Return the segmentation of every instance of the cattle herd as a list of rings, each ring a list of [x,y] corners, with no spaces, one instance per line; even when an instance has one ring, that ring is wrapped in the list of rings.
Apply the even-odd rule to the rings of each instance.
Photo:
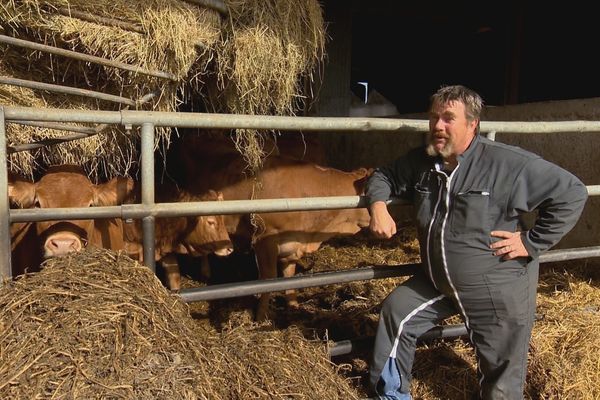
[[[271,151],[257,175],[248,174],[243,157],[227,137],[207,139],[200,134],[183,136],[179,145],[173,147],[168,168],[172,183],[156,182],[156,203],[339,196],[361,195],[370,171],[363,168],[348,172],[322,166],[321,152],[282,141],[279,151]],[[185,254],[198,258],[198,265],[206,265],[208,253],[226,257],[236,250],[254,250],[261,279],[294,276],[298,260],[306,254],[316,251],[323,242],[335,236],[353,234],[369,224],[368,211],[360,209],[283,212],[214,216],[157,218],[155,228],[155,259],[165,267],[167,287],[172,290],[180,289],[180,277],[175,254]],[[142,232],[140,220],[124,221],[119,218],[90,219],[11,224],[13,276],[38,268],[43,259],[59,256],[91,246],[126,252],[132,258],[142,261]],[[63,165],[50,167],[36,183],[17,176],[9,176],[9,198],[12,208],[50,208],[111,206],[140,203],[140,184],[130,178],[118,177],[101,184],[93,184],[78,165]],[[260,295],[255,317],[258,321],[269,317],[269,293]],[[292,290],[286,293],[288,305],[294,307],[297,303]],[[318,154],[317,158],[311,159],[312,154]]]

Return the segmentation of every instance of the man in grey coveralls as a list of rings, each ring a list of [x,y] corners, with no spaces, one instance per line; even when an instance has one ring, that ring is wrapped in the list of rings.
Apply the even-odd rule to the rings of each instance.
[[[430,98],[428,145],[412,150],[389,166],[378,168],[368,181],[366,194],[371,217],[370,228],[377,237],[389,238],[396,233],[396,226],[384,202],[395,195],[414,203],[422,263],[421,270],[393,291],[382,304],[372,363],[370,367],[370,382],[379,399],[411,399],[409,388],[417,338],[442,320],[459,312],[463,318],[478,359],[479,397],[485,399],[522,399],[527,368],[527,355],[534,317],[540,254],[558,242],[577,222],[587,198],[587,188],[574,175],[534,154],[516,147],[494,142],[478,135],[482,98],[470,89],[459,85],[443,87]],[[517,232],[518,215],[538,209],[538,216],[533,229]]]

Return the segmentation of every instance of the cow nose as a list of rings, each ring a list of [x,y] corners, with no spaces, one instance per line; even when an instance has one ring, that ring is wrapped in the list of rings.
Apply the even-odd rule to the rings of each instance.
[[[58,238],[51,238],[47,241],[46,246],[46,252],[48,256],[54,256],[63,255],[72,252],[80,251],[82,248],[82,243],[75,238],[69,237],[62,237]]]

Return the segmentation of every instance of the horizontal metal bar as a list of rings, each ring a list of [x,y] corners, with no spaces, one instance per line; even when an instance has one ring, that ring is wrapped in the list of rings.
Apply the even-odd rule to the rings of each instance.
[[[125,219],[122,206],[111,206],[107,207],[68,208],[20,209],[10,209],[9,215],[11,223],[22,222],[30,222],[64,220],[94,219],[113,218],[120,218]]]
[[[159,71],[152,71],[144,69],[140,67],[102,58],[65,49],[55,47],[20,39],[4,35],[0,35],[0,43],[3,43],[58,55],[67,57],[83,61],[121,69],[145,75],[168,79],[174,81],[178,80],[176,76],[170,73]],[[30,119],[28,118],[20,118],[23,119]]]
[[[413,275],[420,267],[418,263],[392,266],[373,266],[341,271],[317,273],[308,275],[302,275],[286,278],[269,279],[244,282],[213,285],[200,288],[188,289],[183,289],[179,294],[185,302],[203,301],[244,296],[262,293],[327,285],[361,280],[378,279]]]
[[[5,113],[7,121],[17,119],[26,120],[69,122],[108,123],[134,125],[140,126],[144,123],[150,123],[156,126],[167,126],[224,129],[242,128],[291,130],[295,129],[307,131],[321,131],[326,130],[347,132],[356,130],[365,131],[399,131],[403,130],[423,132],[427,129],[428,122],[419,120],[395,120],[379,118],[304,117],[251,115],[202,113],[177,113],[153,111],[104,111],[55,109],[49,108],[43,109],[27,107],[21,107],[5,106]]]
[[[41,209],[10,209],[11,222],[18,222],[69,219],[112,218],[110,217],[141,219],[147,216],[161,217],[238,214],[252,212],[271,212],[332,209],[341,209],[365,207],[367,202],[364,196],[339,196],[335,197],[323,197],[288,199],[236,200],[171,203],[158,203],[146,206],[141,204],[125,204],[121,206]],[[400,199],[394,199],[388,203],[394,205],[407,203]]]
[[[404,264],[406,265],[369,267],[359,268],[354,270],[333,272],[287,278],[281,278],[208,286],[200,288],[182,290],[180,294],[183,300],[187,302],[244,296],[272,291],[279,291],[347,282],[370,279],[379,279],[412,275],[420,264]],[[541,263],[593,257],[600,257],[600,246],[561,250],[552,250],[547,252],[540,257]]]
[[[600,246],[592,246],[588,247],[584,247],[571,249],[551,250],[544,253],[540,256],[540,263],[554,262],[561,261],[594,257],[600,257]]]
[[[4,76],[0,76],[0,84],[5,84],[39,90],[44,90],[53,92],[66,94],[87,97],[96,99],[124,104],[131,106],[135,106],[136,102],[133,100],[119,96],[104,93],[90,90],[71,87],[34,81],[26,80]]]
[[[358,339],[344,340],[336,342],[329,348],[329,357],[334,357],[343,355],[353,353],[361,349],[372,349],[374,342],[374,337],[366,337]],[[419,337],[419,341],[427,341],[435,339],[465,336],[469,333],[468,332],[464,324],[458,324],[454,325],[447,325],[437,326],[429,330]]]
[[[61,130],[74,132],[81,133],[88,135],[92,135],[97,133],[94,128],[90,127],[86,127],[74,125],[54,123],[50,122],[36,121],[17,120],[8,122],[10,123],[28,126],[38,127],[56,130]]]
[[[403,131],[426,132],[428,128],[428,120],[375,118],[333,117],[274,116],[254,115],[195,113],[176,113],[153,111],[135,111],[131,110],[113,111],[71,110],[5,106],[5,114],[8,121],[17,119],[68,122],[118,123],[140,126],[144,123],[150,123],[156,126],[168,126],[225,129],[241,128],[246,129],[265,129],[315,131],[335,131],[356,133],[371,131],[394,132]],[[482,131],[525,133],[588,132],[600,132],[600,121],[559,121],[549,122],[541,121],[525,122],[499,121],[482,122]]]
[[[228,10],[227,6],[223,1],[219,0],[184,0],[182,1],[207,8],[212,9],[220,13],[224,16],[228,16]]]
[[[586,186],[588,193],[591,196],[595,196],[600,195],[600,185],[588,185],[590,186]]]
[[[103,25],[117,27],[121,29],[133,32],[142,34],[146,33],[141,25],[136,24],[112,18],[104,17],[89,13],[75,10],[69,7],[58,7],[57,10],[61,15],[74,18],[93,23]]]
[[[424,341],[441,338],[457,337],[462,336],[466,336],[468,333],[466,326],[463,324],[455,324],[457,325],[437,326],[429,330],[419,337],[419,340]]]
[[[108,218],[114,217],[123,218],[141,219],[146,216],[165,217],[204,215],[224,215],[257,212],[263,213],[274,212],[310,211],[336,209],[363,208],[367,206],[366,196],[333,196],[331,197],[295,198],[247,200],[235,200],[171,203],[157,203],[151,206],[145,206],[141,204],[125,204],[120,206],[100,207],[41,209],[10,209],[11,222],[41,221],[46,220],[71,219]],[[410,203],[398,198],[386,202],[390,205],[405,205]]]
[[[51,145],[90,137],[98,134],[110,126],[109,124],[99,124],[92,128],[88,127],[82,127],[74,125],[59,124],[48,122],[22,121],[16,120],[10,122],[25,125],[41,127],[51,129],[69,131],[81,133],[81,135],[76,134],[72,135],[65,135],[61,137],[51,138],[40,140],[35,142],[17,145],[8,147],[8,152],[13,153],[33,150]],[[140,106],[160,95],[160,90],[156,90],[149,93],[136,100],[136,104]]]

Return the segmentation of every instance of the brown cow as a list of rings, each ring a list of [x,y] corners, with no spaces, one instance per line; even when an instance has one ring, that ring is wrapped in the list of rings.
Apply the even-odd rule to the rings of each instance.
[[[132,188],[132,181],[126,178],[115,178],[104,184],[96,185],[92,184],[79,166],[73,165],[51,166],[38,182],[13,181],[9,183],[8,191],[11,202],[20,208],[52,208],[75,207],[107,206],[121,204],[125,199],[128,193]],[[49,258],[66,254],[72,251],[79,251],[88,244],[111,249],[120,249],[124,248],[122,223],[120,219],[45,221],[35,223],[36,236],[41,240],[41,246],[44,258]]]
[[[169,149],[168,161],[166,165],[169,174],[177,177],[178,182],[186,186],[186,183],[200,174],[210,174],[212,170],[226,168],[229,160],[236,160],[240,158],[240,152],[232,138],[218,131],[204,130],[191,130],[184,130],[181,138],[173,143]],[[267,137],[263,143],[264,157],[280,156],[314,163],[322,166],[326,165],[326,157],[324,148],[314,134],[303,134],[296,132],[282,132],[276,135]],[[244,165],[240,168],[246,169]]]
[[[72,165],[52,166],[37,183],[14,179],[9,182],[9,197],[12,203],[20,207],[59,208],[118,205],[127,202],[134,202],[139,189],[135,182],[128,178],[114,178],[107,183],[98,185],[92,184],[79,166]],[[127,224],[127,233],[120,218],[40,222],[35,223],[35,230],[45,258],[63,255],[73,251],[79,251],[88,244],[113,250],[125,250],[140,256],[141,228],[134,229],[135,224]],[[222,223],[222,217],[179,217],[164,221],[157,225],[157,253],[163,256],[173,251],[203,255],[215,251],[231,252],[231,244]],[[169,197],[175,201],[186,201],[186,195],[170,189]],[[14,226],[16,240],[17,233],[23,231],[24,226]],[[217,193],[212,192],[208,195],[212,201],[218,199]],[[124,237],[126,232],[129,236],[127,242]],[[36,248],[29,251],[34,253]]]
[[[221,256],[227,256],[234,250],[224,223],[224,216],[195,216],[186,217],[157,218],[155,224],[155,260],[160,261],[165,269],[167,285],[171,290],[179,290],[181,282],[179,266],[173,253],[188,254],[194,257],[203,257],[202,264],[206,265],[206,256],[211,253]],[[164,185],[156,189],[157,201],[162,203],[204,201],[223,201],[223,195],[212,190],[208,190],[205,194],[197,196],[178,190],[174,187]],[[142,261],[142,232],[141,221],[137,220],[125,224],[125,231],[126,251],[132,257]],[[139,194],[133,200],[137,201]]]
[[[273,156],[266,159],[257,180],[248,178],[244,172],[244,162],[238,154],[229,153],[213,156],[207,148],[200,154],[195,154],[197,162],[194,168],[195,176],[187,179],[190,190],[204,191],[209,186],[223,192],[225,199],[258,199],[345,196],[358,195],[362,193],[369,171],[363,168],[350,172],[346,172],[331,168],[325,168],[314,164],[285,157]],[[336,236],[354,234],[364,227],[368,226],[369,218],[367,209],[356,209],[263,213],[251,217],[247,215],[230,215],[225,217],[226,224],[235,246],[253,243],[259,268],[259,275],[261,279],[275,278],[278,274],[278,263],[284,277],[292,277],[295,273],[296,264],[303,255],[316,251],[324,241]],[[269,294],[262,294],[256,312],[256,320],[266,319],[269,303]],[[288,304],[292,306],[297,304],[293,291],[287,291]]]

